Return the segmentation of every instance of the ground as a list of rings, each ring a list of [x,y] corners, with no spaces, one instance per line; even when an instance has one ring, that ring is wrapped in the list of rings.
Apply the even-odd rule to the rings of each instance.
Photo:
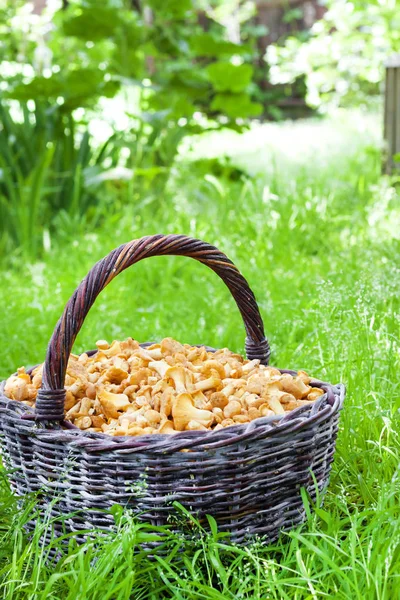
[[[241,137],[236,134],[213,137],[182,149],[180,166],[169,189],[151,201],[132,204],[128,188],[117,197],[121,212],[90,232],[85,224],[66,221],[40,262],[30,264],[17,258],[1,272],[0,374],[3,379],[18,366],[42,362],[51,331],[68,297],[93,263],[118,244],[149,233],[184,233],[207,240],[228,254],[246,276],[257,297],[273,351],[271,363],[286,368],[303,368],[320,379],[345,383],[348,389],[330,485],[323,506],[318,506],[303,527],[286,534],[273,547],[257,543],[244,548],[233,547],[214,532],[186,549],[184,556],[174,556],[179,542],[170,537],[167,556],[150,562],[143,551],[133,557],[131,549],[150,532],[134,523],[121,524],[118,534],[98,547],[79,549],[72,543],[68,556],[55,567],[46,568],[39,533],[28,542],[21,530],[32,506],[17,510],[4,477],[0,493],[0,586],[6,600],[58,598],[69,599],[238,599],[393,599],[400,596],[399,345],[399,208],[394,182],[380,176],[379,120],[376,116],[347,113],[316,121],[257,126]],[[145,342],[169,335],[185,342],[224,346],[242,352],[245,334],[235,304],[218,278],[199,264],[184,258],[161,257],[142,262],[118,277],[104,292],[89,315],[74,350],[92,349],[96,340],[131,336]],[[224,180],[187,164],[188,159],[227,153],[242,171],[227,170]]]

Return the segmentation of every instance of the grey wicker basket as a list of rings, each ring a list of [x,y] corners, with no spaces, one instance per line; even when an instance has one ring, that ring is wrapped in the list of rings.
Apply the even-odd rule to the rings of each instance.
[[[301,407],[283,416],[263,418],[217,431],[185,431],[170,435],[150,435],[135,437],[113,437],[79,430],[64,420],[64,381],[67,363],[74,341],[90,308],[101,291],[117,274],[143,258],[159,255],[182,255],[192,257],[214,270],[229,288],[242,315],[246,331],[246,355],[267,364],[270,352],[256,300],[246,281],[229,259],[212,245],[180,235],[154,235],[135,240],[116,249],[94,266],[69,300],[50,340],[45,362],[42,387],[38,394],[35,411],[19,402],[8,399],[4,394],[4,381],[0,387],[0,442],[3,459],[13,491],[19,496],[37,492],[39,510],[52,516],[71,515],[62,521],[55,519],[53,529],[46,532],[47,541],[62,533],[114,528],[115,520],[109,509],[115,504],[129,507],[142,519],[157,526],[175,523],[173,502],[178,501],[202,521],[208,513],[215,518],[221,530],[229,532],[233,542],[242,543],[254,535],[264,536],[267,541],[275,540],[280,532],[304,521],[305,515],[301,494],[302,486],[313,499],[327,488],[335,447],[339,414],[345,395],[345,387],[313,380],[312,385],[323,389],[325,393],[313,404]],[[27,529],[36,526],[33,518]],[[78,540],[86,537],[77,533]]]

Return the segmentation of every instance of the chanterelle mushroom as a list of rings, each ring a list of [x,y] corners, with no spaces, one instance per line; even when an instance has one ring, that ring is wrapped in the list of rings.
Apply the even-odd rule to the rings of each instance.
[[[164,378],[169,368],[170,370],[170,365],[164,360],[160,360],[156,361],[153,361],[149,362],[149,368],[154,370],[159,374],[161,378]]]
[[[176,432],[176,431],[172,422],[168,420],[165,420],[160,426],[158,430],[158,433],[163,434],[172,434]]]
[[[115,384],[119,384],[125,379],[128,377],[128,372],[122,369],[115,366],[113,366],[106,370],[105,375],[106,378],[110,383]]]
[[[165,374],[165,377],[173,380],[176,392],[181,393],[191,391],[192,385],[191,373],[186,369],[179,366],[169,367]]]
[[[185,430],[190,421],[195,421],[205,427],[210,427],[214,420],[214,416],[212,412],[204,410],[198,409],[194,406],[193,400],[190,394],[185,393],[181,393],[174,399],[172,406],[172,413],[175,429],[179,431]]]
[[[213,376],[212,376],[208,378],[207,379],[198,381],[194,386],[194,390],[199,391],[204,391],[212,389],[218,389],[218,391],[221,387],[221,380]]]
[[[303,380],[299,377],[293,377],[289,374],[285,374],[281,376],[281,381],[283,388],[283,390],[293,395],[296,399],[300,399],[305,398],[310,391],[311,391],[311,387],[305,384]]]
[[[122,411],[130,406],[130,402],[128,396],[124,394],[116,394],[109,392],[105,390],[101,390],[98,394],[98,398],[103,408],[104,413],[107,417],[119,419],[118,418],[121,414],[117,411]]]
[[[173,355],[184,351],[184,346],[175,340],[171,338],[164,338],[161,342],[160,346],[162,354],[165,355]]]
[[[217,373],[220,379],[224,379],[226,375],[225,372],[224,368],[222,364],[215,360],[206,360],[201,369],[201,371],[206,377],[210,377]]]
[[[20,401],[28,399],[28,388],[27,383],[24,379],[17,376],[11,376],[7,381],[4,390],[6,395],[11,398]]]
[[[173,399],[174,389],[171,387],[167,387],[164,391],[161,396],[160,403],[160,413],[166,417],[168,417],[171,415]]]
[[[68,362],[65,379],[66,399],[65,405],[66,419],[88,432],[103,432],[109,435],[137,435],[192,430],[216,429],[247,422],[268,415],[284,414],[300,406],[305,406],[320,397],[325,391],[302,370],[293,375],[281,373],[278,369],[261,365],[257,359],[249,361],[225,348],[212,352],[203,347],[193,347],[168,338],[144,348],[136,341],[129,338],[123,342],[114,341],[111,345],[104,340],[97,341],[97,352],[93,354],[71,355]],[[7,380],[4,389],[5,396],[33,407],[42,381],[43,364],[28,373],[22,367]]]

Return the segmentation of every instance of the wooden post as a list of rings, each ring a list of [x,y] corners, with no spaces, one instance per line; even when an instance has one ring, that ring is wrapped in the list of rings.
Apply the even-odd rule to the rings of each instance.
[[[384,169],[385,173],[390,174],[395,170],[400,170],[400,158],[394,159],[396,155],[400,155],[400,53],[390,57],[385,63],[386,71],[385,97],[384,114],[384,129],[385,151]]]

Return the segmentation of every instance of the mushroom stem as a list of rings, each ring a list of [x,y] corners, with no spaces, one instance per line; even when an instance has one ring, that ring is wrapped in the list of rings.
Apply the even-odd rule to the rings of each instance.
[[[156,361],[153,361],[149,362],[149,368],[154,370],[159,374],[161,378],[164,378],[166,373],[170,367],[166,361],[164,360],[160,360]]]
[[[202,380],[196,383],[195,383],[193,387],[195,391],[204,391],[215,388],[220,387],[220,380],[214,377],[209,377],[208,379]]]

